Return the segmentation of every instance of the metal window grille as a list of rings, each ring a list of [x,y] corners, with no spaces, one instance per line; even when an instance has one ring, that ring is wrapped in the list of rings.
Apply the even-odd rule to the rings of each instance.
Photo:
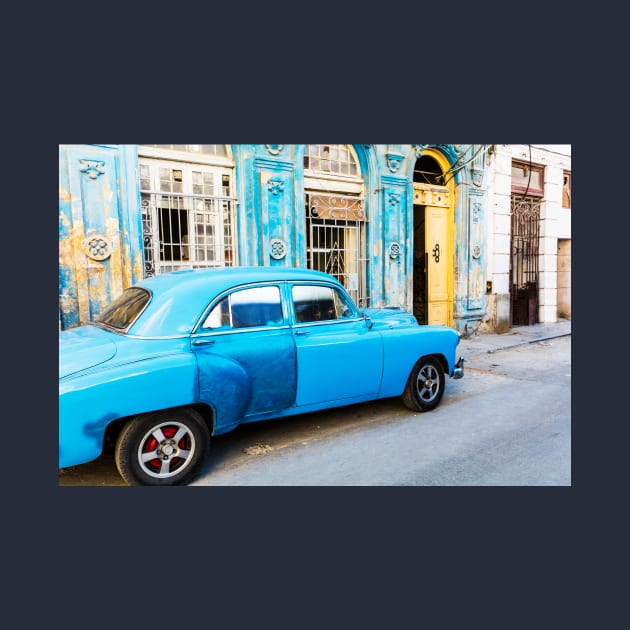
[[[356,195],[350,195],[315,192],[306,192],[306,219],[307,267],[325,272],[335,277],[344,285],[358,305],[362,307],[369,306],[370,299],[367,294],[366,285],[367,258],[365,250],[365,240],[366,218],[363,198]]]
[[[186,268],[198,268],[231,266],[235,265],[234,235],[235,198],[222,196],[203,196],[181,195],[141,192],[143,238],[145,262],[145,277]]]
[[[511,284],[512,316],[514,324],[532,324],[536,322],[539,261],[539,232],[541,199],[537,197],[523,196],[513,194],[511,198]]]

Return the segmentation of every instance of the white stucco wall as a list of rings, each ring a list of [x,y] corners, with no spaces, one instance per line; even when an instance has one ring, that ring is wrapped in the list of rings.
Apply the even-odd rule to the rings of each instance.
[[[539,323],[556,322],[559,312],[562,317],[571,308],[567,303],[567,287],[570,283],[570,263],[571,209],[562,208],[562,195],[564,172],[571,171],[571,144],[502,145],[498,144],[493,146],[487,158],[488,173],[486,191],[487,222],[486,244],[488,253],[485,279],[492,282],[492,299],[488,300],[489,309],[496,309],[488,315],[499,329],[509,327],[496,310],[498,304],[504,304],[510,288],[509,268],[510,264],[511,198],[511,160],[530,161],[534,164],[544,166],[544,196],[541,204],[538,315]],[[558,262],[559,238],[570,243],[562,245],[563,258],[559,269]],[[558,300],[558,280],[561,273],[561,296]]]

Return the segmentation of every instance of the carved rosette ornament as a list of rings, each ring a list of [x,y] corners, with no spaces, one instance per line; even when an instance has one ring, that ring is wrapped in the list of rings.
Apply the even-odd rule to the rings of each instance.
[[[285,258],[287,249],[285,244],[283,240],[279,238],[273,238],[270,242],[270,256],[275,260],[280,260]]]
[[[86,242],[86,255],[93,260],[100,261],[107,259],[111,254],[111,245],[108,239],[102,235],[95,235]]]

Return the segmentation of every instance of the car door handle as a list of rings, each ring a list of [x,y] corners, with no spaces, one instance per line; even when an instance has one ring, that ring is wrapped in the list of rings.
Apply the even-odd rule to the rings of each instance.
[[[298,330],[294,333],[297,335],[306,335],[310,334],[310,331],[306,330]]]
[[[210,345],[215,343],[215,339],[195,339],[191,342],[193,346],[197,346]]]

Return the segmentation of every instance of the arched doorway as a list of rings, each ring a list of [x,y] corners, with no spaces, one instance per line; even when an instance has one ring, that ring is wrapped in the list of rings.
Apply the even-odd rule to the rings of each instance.
[[[444,173],[449,167],[447,160],[437,151],[427,149],[416,161],[413,173],[413,313],[420,324],[439,324],[453,326],[453,272],[454,236],[453,213],[454,212],[452,183],[445,182]]]

